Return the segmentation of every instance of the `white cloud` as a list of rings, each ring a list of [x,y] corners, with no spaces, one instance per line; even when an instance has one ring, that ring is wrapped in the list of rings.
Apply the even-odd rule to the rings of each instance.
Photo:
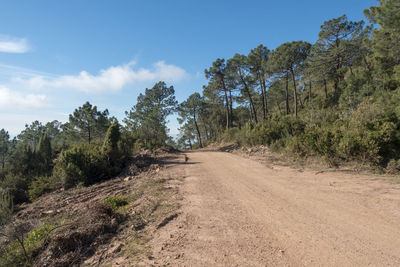
[[[118,91],[127,85],[142,82],[155,81],[162,80],[168,82],[176,82],[184,79],[188,76],[187,72],[183,69],[174,65],[169,65],[162,61],[153,64],[151,69],[142,68],[135,70],[133,68],[136,62],[131,62],[127,64],[112,66],[106,69],[102,69],[96,76],[86,71],[82,71],[77,75],[64,75],[56,77],[49,77],[38,75],[27,79],[19,78],[14,80],[24,84],[28,87],[33,89],[48,88],[61,88],[74,89],[89,93],[94,93],[114,91]]]
[[[12,91],[6,87],[0,85],[0,109],[10,108],[11,109],[20,109],[37,108],[41,108],[47,106],[47,97],[42,94],[23,94],[19,92]]]
[[[25,53],[29,51],[30,50],[30,46],[27,40],[23,38],[18,38],[2,35],[0,35],[0,52],[9,53]]]

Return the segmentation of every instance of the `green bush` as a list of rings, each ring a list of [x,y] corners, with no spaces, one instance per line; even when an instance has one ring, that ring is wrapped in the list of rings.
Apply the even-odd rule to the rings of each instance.
[[[4,246],[0,247],[0,266],[15,267],[25,266],[29,266],[29,263],[28,263],[20,244],[19,245],[18,241],[14,241]]]
[[[118,144],[118,148],[121,153],[123,156],[124,157],[129,157],[134,152],[135,148],[136,138],[132,133],[127,131],[123,131],[121,134],[121,136],[120,140]]]
[[[110,197],[106,199],[103,201],[102,202],[110,206],[114,212],[116,210],[120,207],[127,205],[128,203],[127,197],[123,196],[116,196],[114,197]]]
[[[21,243],[16,240],[12,240],[4,246],[0,248],[0,266],[31,266],[31,262],[30,262],[32,255],[37,248],[41,245],[43,241],[51,232],[57,225],[53,223],[51,224],[46,224],[29,232],[28,234],[19,234],[20,238],[23,236],[27,238],[20,239]],[[25,250],[27,254],[26,256],[24,250]]]
[[[286,151],[291,153],[298,157],[302,157],[307,155],[308,150],[306,146],[302,137],[293,136],[293,137],[287,139],[285,143],[285,145]]]
[[[116,122],[112,124],[111,124],[107,131],[105,139],[103,144],[103,148],[104,152],[110,156],[110,157],[117,156],[118,152],[119,152],[118,145],[119,142],[121,137],[120,127],[118,123]]]
[[[30,177],[26,177],[21,175],[14,175],[10,173],[9,173],[5,176],[4,180],[0,181],[0,187],[4,190],[9,192],[15,204],[25,202],[29,200],[27,192],[29,185],[31,181]]]
[[[4,224],[8,223],[12,216],[14,207],[13,205],[13,201],[12,197],[10,193],[0,188],[0,226],[4,225]]]
[[[113,124],[109,129],[106,139],[102,145],[93,143],[76,145],[71,148],[61,152],[57,161],[53,175],[58,179],[61,180],[64,188],[70,188],[79,184],[87,186],[113,177],[121,171],[126,158],[119,149],[119,127],[117,124]]]
[[[56,165],[55,175],[60,178],[63,184],[64,188],[70,188],[80,183],[84,184],[86,186],[96,183],[109,178],[114,174],[112,171],[108,157],[102,150],[101,146],[94,144],[84,144],[75,146],[70,149],[61,152]]]
[[[306,130],[303,136],[304,143],[306,146],[309,152],[313,152],[320,156],[324,156],[326,159],[335,157],[336,153],[336,148],[338,141],[340,137],[340,132],[336,131],[336,132],[326,128],[313,127],[306,129]]]
[[[61,187],[60,183],[56,179],[58,178],[55,176],[41,176],[37,178],[30,184],[28,192],[29,198],[32,201],[34,201],[41,196],[47,193],[49,193],[58,188]]]

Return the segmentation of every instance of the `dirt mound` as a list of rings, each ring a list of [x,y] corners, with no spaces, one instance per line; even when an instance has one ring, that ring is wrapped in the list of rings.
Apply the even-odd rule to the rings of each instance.
[[[36,253],[34,262],[36,266],[78,266],[86,258],[91,256],[95,251],[97,246],[106,242],[110,239],[117,228],[117,221],[111,207],[104,204],[97,203],[88,207],[72,222],[64,225],[56,230],[44,243]]]

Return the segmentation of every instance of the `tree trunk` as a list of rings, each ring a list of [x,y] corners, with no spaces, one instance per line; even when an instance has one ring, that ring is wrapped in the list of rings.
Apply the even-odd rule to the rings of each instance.
[[[226,88],[224,80],[222,78],[222,84],[224,92],[225,99],[226,105],[226,129],[230,128],[231,126],[231,115],[229,105],[229,101],[227,92],[227,88]]]
[[[286,114],[289,114],[290,113],[289,100],[289,80],[288,73],[286,73]]]
[[[293,82],[293,86],[294,98],[294,104],[295,116],[297,117],[298,114],[297,97],[296,83],[294,71],[292,70],[291,70]]]
[[[192,147],[191,139],[190,138],[188,139],[189,143],[190,150],[194,149]]]
[[[202,139],[201,140],[201,135],[196,119],[195,112],[193,116],[193,117],[197,133],[199,141],[200,148],[203,148]]]
[[[230,104],[229,102],[230,118],[230,127],[233,127],[233,103],[231,89],[229,89],[229,96]]]
[[[335,79],[334,86],[334,98],[336,98],[338,94],[338,81],[339,80]]]
[[[325,95],[326,99],[328,99],[327,84],[327,82],[325,78],[324,80],[324,87]]]
[[[204,122],[203,119],[202,121],[204,125],[205,132],[206,138],[206,140],[209,140],[210,139],[209,132],[207,126]]]
[[[261,91],[262,99],[263,116],[264,121],[266,118],[266,113],[265,100],[266,96],[265,95],[265,91],[263,86],[263,82],[261,77],[261,73],[259,79]]]
[[[265,120],[267,116],[269,111],[268,110],[267,96],[266,93],[266,86],[264,78],[262,80],[262,88],[264,97],[263,99],[264,103],[263,105],[265,109],[265,113],[264,118]]]
[[[251,109],[254,115],[255,122],[258,123],[257,115],[253,101],[248,87],[246,82],[240,72],[240,77],[243,84],[245,88],[245,90],[247,93],[249,100]]]
[[[226,129],[230,128],[230,117],[229,106],[229,102],[226,90],[224,90],[225,99],[226,107]]]
[[[309,81],[309,102],[311,102],[312,92],[312,83],[313,82]]]

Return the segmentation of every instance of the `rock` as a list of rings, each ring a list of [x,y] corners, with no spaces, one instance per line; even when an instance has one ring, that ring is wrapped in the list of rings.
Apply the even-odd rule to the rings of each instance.
[[[158,168],[154,171],[157,173],[159,173],[160,169],[161,168]]]
[[[53,210],[49,210],[47,211],[41,212],[45,215],[50,215],[56,212]]]
[[[124,181],[128,181],[132,180],[132,176],[127,176],[129,177],[124,178]]]

